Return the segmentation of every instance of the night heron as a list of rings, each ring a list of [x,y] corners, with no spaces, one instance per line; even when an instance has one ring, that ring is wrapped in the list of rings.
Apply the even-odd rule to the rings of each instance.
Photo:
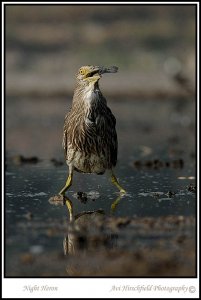
[[[66,190],[72,185],[73,174],[73,170],[84,173],[89,173],[104,174],[106,170],[110,170],[111,181],[119,190],[122,194],[126,192],[120,185],[113,171],[117,161],[117,150],[118,146],[116,130],[115,128],[116,120],[107,104],[106,100],[100,90],[98,82],[102,74],[107,73],[117,73],[118,68],[114,66],[108,68],[96,66],[84,66],[80,68],[76,77],[77,83],[74,93],[71,110],[67,114],[64,121],[63,140],[63,147],[64,149],[66,162],[69,168],[69,174],[65,185],[59,194],[64,195]]]

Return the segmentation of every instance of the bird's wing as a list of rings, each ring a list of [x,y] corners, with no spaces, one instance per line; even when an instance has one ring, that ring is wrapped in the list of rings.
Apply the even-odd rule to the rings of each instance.
[[[113,166],[115,166],[117,162],[118,143],[118,142],[116,130],[116,120],[110,109],[108,107],[108,114],[107,114],[109,121],[108,120],[109,125],[108,130],[108,136],[110,136],[109,140],[110,150],[110,159]]]
[[[66,114],[64,122],[63,131],[63,135],[62,146],[64,150],[65,159],[67,156],[67,133],[68,119],[68,115],[70,114]]]
[[[115,166],[117,161],[118,142],[117,137],[116,130],[115,125],[116,127],[116,120],[109,107],[105,107],[105,109],[104,114],[98,114],[96,118],[96,122],[95,120],[97,131],[99,136],[101,136],[104,141],[105,146],[108,150],[107,152],[109,156],[108,158],[112,165],[113,166]]]

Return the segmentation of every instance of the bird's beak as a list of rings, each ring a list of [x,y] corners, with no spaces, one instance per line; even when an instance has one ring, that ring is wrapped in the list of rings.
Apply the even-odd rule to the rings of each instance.
[[[101,75],[97,74],[94,75],[90,77],[88,77],[84,80],[88,80],[87,81],[92,83],[93,82],[94,83],[98,81],[101,77]]]
[[[95,74],[96,76],[99,75],[99,68],[94,68],[86,74],[86,78],[93,77]]]
[[[101,77],[101,75],[99,73],[99,68],[96,68],[92,70],[87,73],[84,80],[86,80],[90,82],[94,82],[94,83],[98,81]]]

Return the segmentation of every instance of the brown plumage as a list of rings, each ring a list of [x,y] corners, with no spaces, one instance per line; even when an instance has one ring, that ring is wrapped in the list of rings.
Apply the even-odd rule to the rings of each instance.
[[[113,183],[118,187],[121,192],[126,192],[119,184],[113,172],[113,168],[115,167],[117,160],[117,149],[118,147],[116,129],[115,130],[116,120],[107,104],[106,100],[100,90],[98,82],[102,74],[107,73],[113,73],[117,72],[118,68],[113,66],[109,68],[93,66],[85,66],[80,68],[77,77],[77,83],[74,94],[71,108],[65,117],[63,137],[63,145],[66,161],[69,167],[69,175],[65,185],[59,194],[64,194],[72,183],[73,170],[85,173],[90,173],[103,174],[107,169],[111,171],[111,178]]]

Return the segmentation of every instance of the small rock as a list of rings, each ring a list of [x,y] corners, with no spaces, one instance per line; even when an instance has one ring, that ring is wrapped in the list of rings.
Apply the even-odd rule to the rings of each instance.
[[[170,198],[171,198],[177,193],[170,191],[169,191],[165,194]]]
[[[56,206],[60,205],[64,205],[65,203],[65,197],[62,195],[56,195],[51,197],[50,197],[48,201],[49,201],[49,203]]]
[[[137,168],[141,168],[142,166],[142,165],[141,161],[137,160],[138,161],[134,161],[134,166]]]
[[[163,166],[163,162],[157,159],[155,159],[153,163],[154,163],[154,168],[156,169],[164,167]]]
[[[63,162],[58,160],[54,158],[53,157],[50,161],[54,164],[54,166],[58,167],[63,165]]]
[[[192,184],[191,184],[187,186],[187,190],[193,193],[196,193],[196,186]]]
[[[13,163],[17,165],[26,164],[26,163],[35,164],[39,162],[41,160],[37,159],[39,158],[35,156],[31,157],[25,157],[21,155],[15,155],[17,156],[13,156],[12,159]]]
[[[31,212],[27,212],[24,216],[27,220],[32,220],[33,218],[33,214]]]
[[[148,161],[145,162],[145,166],[149,168],[153,167],[153,162],[148,160]]]
[[[87,194],[84,192],[79,192],[81,191],[77,192],[77,199],[81,201],[81,202],[85,204],[85,202],[86,204],[88,199],[87,198]]]
[[[184,164],[184,163],[183,159],[177,159],[179,160],[175,160],[171,162],[171,165],[172,167],[177,169],[178,168],[183,168]]]

